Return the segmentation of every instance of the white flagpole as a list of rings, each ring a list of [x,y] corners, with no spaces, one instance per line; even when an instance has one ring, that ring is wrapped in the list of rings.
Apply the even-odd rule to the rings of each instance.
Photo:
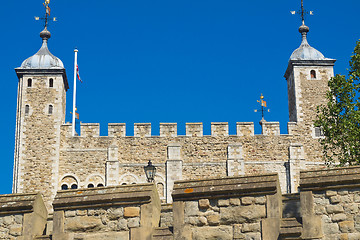
[[[72,136],[75,136],[75,126],[76,108],[76,86],[77,68],[77,56],[78,50],[76,49],[73,51],[75,52],[74,69],[74,81],[73,98],[73,107],[72,124]]]

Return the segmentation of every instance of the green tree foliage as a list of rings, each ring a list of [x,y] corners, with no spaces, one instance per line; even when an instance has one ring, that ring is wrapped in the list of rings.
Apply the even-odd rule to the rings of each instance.
[[[328,82],[329,90],[326,96],[328,102],[324,105],[318,107],[317,118],[314,125],[321,128],[325,137],[320,140],[321,145],[322,143],[325,160],[328,164],[338,164],[343,165],[347,164],[351,165],[360,164],[360,39],[357,43],[350,61],[350,66],[347,79],[345,75],[336,75]]]

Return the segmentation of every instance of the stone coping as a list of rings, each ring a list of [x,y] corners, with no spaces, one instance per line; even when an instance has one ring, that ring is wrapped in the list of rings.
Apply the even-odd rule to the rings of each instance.
[[[301,191],[314,190],[323,190],[337,188],[345,188],[343,187],[351,188],[360,187],[360,166],[356,166],[352,167],[343,167],[327,169],[316,170],[306,171],[300,171],[300,187]]]
[[[237,196],[260,195],[275,194],[276,192],[280,192],[278,176],[276,172],[271,174],[251,175],[236,177],[232,177],[213,179],[182,181],[175,181],[174,188],[172,195],[174,201],[188,200],[192,200],[204,198],[227,198]]]
[[[139,205],[151,202],[154,198],[157,191],[155,184],[149,183],[144,184],[124,185],[119,186],[109,187],[102,187],[71,190],[66,190],[58,191],[54,200],[53,205],[55,211],[59,210],[63,210],[85,208],[93,208],[98,207],[111,206],[132,205],[139,204]]]
[[[28,193],[26,194],[10,194],[0,195],[0,214],[9,214],[22,213],[26,213],[33,212],[34,208],[35,202],[42,201],[42,197],[40,193]]]

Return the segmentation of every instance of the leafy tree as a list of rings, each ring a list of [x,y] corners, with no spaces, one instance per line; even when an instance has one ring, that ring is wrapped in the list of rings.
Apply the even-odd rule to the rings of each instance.
[[[328,83],[329,89],[326,96],[328,102],[324,105],[318,107],[317,116],[314,125],[321,128],[325,137],[319,140],[323,148],[323,150],[325,161],[329,164],[338,164],[343,165],[347,164],[351,165],[360,164],[360,40],[358,40],[350,61],[350,67],[348,70],[348,77],[338,74],[332,78]]]

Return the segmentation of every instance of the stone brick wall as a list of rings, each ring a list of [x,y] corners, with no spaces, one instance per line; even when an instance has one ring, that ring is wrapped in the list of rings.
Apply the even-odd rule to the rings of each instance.
[[[140,227],[140,218],[141,214],[140,209],[140,205],[132,204],[133,205],[118,207],[104,207],[73,210],[68,210],[64,211],[64,228],[65,232],[70,233],[79,233],[75,235],[78,237],[90,236],[94,233],[98,234],[102,232],[116,232],[115,236],[129,236],[129,228],[135,228]]]
[[[275,172],[279,173],[281,189],[285,194],[289,189],[296,192],[299,181],[299,171],[323,164],[320,148],[317,139],[312,139],[305,141],[303,136],[287,134],[279,135],[279,123],[265,123],[268,129],[266,135],[253,135],[253,123],[238,123],[238,135],[228,135],[228,123],[212,123],[212,136],[202,136],[202,123],[186,124],[188,133],[198,131],[195,135],[191,133],[186,136],[176,135],[176,124],[161,124],[161,136],[150,136],[150,124],[136,124],[137,136],[125,136],[125,124],[113,124],[109,125],[109,136],[97,136],[90,134],[73,137],[69,133],[69,125],[62,125],[59,173],[59,190],[64,176],[72,176],[79,179],[79,187],[87,187],[88,183],[87,179],[91,175],[99,175],[111,185],[140,183],[146,181],[143,169],[149,159],[157,166],[157,178],[166,188],[164,199],[171,203],[172,181],[186,179],[199,179],[209,177],[219,177]],[[286,165],[291,159],[290,147],[295,144],[301,146],[304,155],[292,162],[291,174],[286,172]],[[98,124],[82,124],[87,127],[92,126],[98,129]],[[240,157],[234,155],[234,151],[242,152]],[[171,155],[173,150],[176,149],[176,158]],[[292,131],[297,133],[294,129],[298,126],[294,124]],[[173,164],[177,168],[172,168]],[[291,189],[287,186],[291,184]]]
[[[337,239],[360,239],[360,219],[359,214],[360,210],[360,179],[359,175],[360,171],[360,167],[350,167],[346,168],[342,168],[318,171],[301,172],[301,187],[303,191],[312,191],[313,200],[313,215],[319,217],[321,222],[321,228],[324,240]]]
[[[277,175],[266,175],[262,176],[252,176],[196,181],[184,181],[176,182],[174,186],[173,198],[174,226],[174,235],[175,239],[232,239],[272,239],[268,234],[267,223],[261,223],[266,219],[277,216],[280,219],[280,190]],[[276,233],[276,229],[271,230]]]
[[[47,215],[47,211],[41,195],[39,194],[9,194],[5,195],[0,195],[0,239],[15,240],[32,240],[35,236],[42,235],[45,230],[46,224]]]
[[[97,239],[148,239],[152,232],[152,228],[159,226],[161,208],[158,194],[155,185],[151,184],[136,185],[100,188],[60,191],[56,196],[54,203],[53,239]]]
[[[22,236],[23,220],[23,215],[21,214],[17,214],[13,215],[9,214],[7,215],[0,215],[0,239],[7,239],[14,240],[18,238],[16,237]]]

